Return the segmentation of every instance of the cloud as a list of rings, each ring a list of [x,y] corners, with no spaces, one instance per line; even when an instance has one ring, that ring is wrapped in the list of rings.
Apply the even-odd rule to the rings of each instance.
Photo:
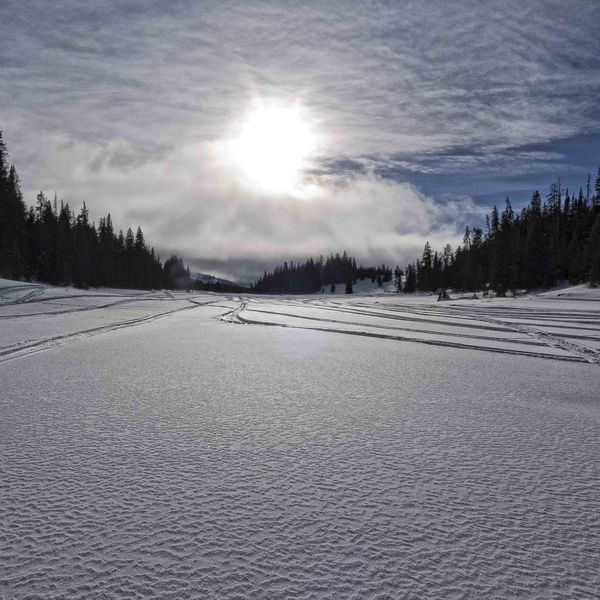
[[[0,38],[0,123],[28,195],[37,187],[53,189],[76,202],[86,199],[97,216],[109,209],[125,221],[139,220],[156,246],[212,261],[264,261],[296,253],[300,256],[345,247],[365,258],[403,257],[436,231],[450,237],[474,215],[476,206],[457,193],[457,213],[446,210],[448,197],[438,203],[401,180],[409,173],[433,177],[444,173],[466,178],[503,171],[523,175],[535,168],[562,166],[566,159],[559,149],[545,150],[543,144],[600,130],[600,41],[594,27],[600,20],[600,4],[595,0],[573,0],[567,9],[561,0],[429,2],[227,2],[199,3],[188,0],[81,4],[76,0],[18,2],[4,1]],[[254,96],[300,102],[312,116],[324,140],[310,175],[322,193],[303,205],[287,197],[274,200],[242,189],[210,162],[209,146],[224,137]]]
[[[132,141],[140,154],[152,154],[177,143],[219,137],[229,121],[254,94],[301,99],[319,117],[331,140],[327,156],[385,156],[403,151],[415,156],[472,144],[500,149],[572,135],[597,123],[600,80],[600,43],[590,24],[600,22],[600,5],[593,0],[572,2],[567,12],[562,1],[494,2],[362,3],[334,2],[323,5],[289,3],[214,3],[176,2],[169,8],[158,2],[144,3],[143,11],[128,3],[96,2],[93,8],[81,9],[81,3],[73,0],[53,3],[9,3],[2,39],[4,99],[9,114],[26,111],[41,126],[69,133],[78,138],[106,140],[122,137]]]
[[[410,184],[392,181],[372,174],[353,174],[342,179],[320,180],[318,185],[311,184],[302,198],[294,194],[265,195],[244,187],[218,159],[212,143],[198,143],[181,147],[156,162],[137,164],[123,163],[118,157],[127,150],[116,144],[109,144],[100,152],[89,146],[66,143],[59,137],[50,155],[56,158],[41,173],[49,191],[58,183],[55,174],[77,163],[77,169],[71,169],[69,190],[62,198],[76,206],[85,198],[94,219],[110,211],[115,224],[134,227],[141,223],[148,240],[159,242],[157,250],[180,253],[198,270],[216,268],[221,275],[249,280],[283,260],[299,260],[345,249],[366,263],[405,263],[420,253],[426,238],[438,249],[448,242],[457,243],[466,219],[480,219],[483,210],[466,197],[438,203]],[[134,196],[142,200],[134,204],[129,200]]]

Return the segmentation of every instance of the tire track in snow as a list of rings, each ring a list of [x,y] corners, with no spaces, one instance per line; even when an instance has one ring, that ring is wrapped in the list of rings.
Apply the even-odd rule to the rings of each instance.
[[[600,364],[600,351],[590,347],[572,342],[563,338],[596,340],[595,336],[567,335],[563,336],[542,330],[542,326],[561,329],[575,329],[590,332],[600,331],[600,329],[592,326],[598,324],[600,315],[594,311],[574,311],[536,310],[536,316],[531,314],[531,309],[516,307],[489,307],[489,311],[492,315],[488,314],[488,307],[469,307],[445,306],[442,310],[436,306],[430,308],[432,314],[439,315],[444,310],[454,313],[454,317],[498,325],[527,336],[535,340],[537,344],[543,344],[547,346],[557,348],[581,357],[586,362]],[[517,321],[545,321],[537,327]],[[417,305],[413,312],[423,315],[425,307]],[[411,308],[396,307],[396,310],[411,312]]]
[[[239,305],[220,316],[220,320],[227,323],[244,324],[244,322],[239,318],[239,313],[245,309],[248,303],[246,299],[242,298]]]
[[[132,297],[125,297],[119,296],[117,300],[103,304],[87,306],[79,306],[62,310],[50,311],[31,313],[4,315],[0,315],[0,319],[24,319],[24,318],[45,316],[49,317],[61,315],[77,313],[114,307],[125,304],[140,302],[145,302],[151,300],[157,302],[170,302],[174,300],[183,300],[197,304],[193,298],[182,298],[178,299],[174,297],[157,297],[150,295],[140,295]],[[49,298],[46,304],[52,304],[51,300],[56,300],[57,298]],[[97,296],[77,296],[87,298]],[[71,297],[66,296],[58,298],[65,298],[71,299]],[[107,296],[98,296],[102,298]]]
[[[0,350],[0,364],[14,359],[23,357],[59,346],[63,345],[68,342],[91,337],[104,333],[145,324],[173,314],[196,309],[202,306],[213,304],[216,300],[203,303],[198,303],[194,302],[192,306],[186,306],[171,310],[155,314],[110,324],[94,327],[65,334],[37,340],[23,344],[16,345]]]
[[[524,309],[520,308],[514,310],[510,307],[490,307],[492,314],[485,314],[481,307],[470,307],[464,312],[456,307],[448,307],[456,314],[467,315],[484,322],[500,325],[527,336],[550,347],[554,347],[578,356],[584,361],[595,364],[600,364],[600,351],[565,339],[565,337],[595,340],[594,336],[567,335],[563,336],[543,330],[543,326],[558,329],[573,329],[589,331],[598,331],[596,327],[586,326],[576,326],[584,323],[597,324],[598,313],[585,311],[585,318],[580,318],[584,315],[573,316],[567,311],[536,311],[539,315],[523,314]],[[537,327],[517,321],[538,321]],[[563,324],[568,321],[569,325]]]
[[[569,355],[559,355],[525,350],[468,344],[447,340],[425,339],[410,336],[396,335],[365,331],[356,331],[337,329],[330,327],[317,327],[294,325],[290,324],[256,320],[240,315],[248,306],[248,301],[243,298],[239,305],[221,316],[221,320],[230,323],[259,325],[311,331],[319,331],[327,333],[333,333],[388,340],[462,349],[498,353],[571,362],[590,362],[586,357],[565,348],[559,348],[563,351],[572,353]],[[548,346],[548,344],[538,341],[535,346]],[[268,312],[261,310],[253,311],[251,308],[248,312]],[[481,329],[491,329],[483,324]],[[349,323],[360,327],[361,324]],[[513,343],[511,340],[504,343]],[[347,311],[356,313],[358,311]],[[273,311],[274,314],[280,314]],[[298,315],[289,315],[295,317]],[[434,334],[437,332],[429,332]]]
[[[488,317],[486,320],[493,322],[503,323],[514,330],[525,334],[535,339],[543,341],[547,346],[558,348],[581,357],[582,361],[594,364],[600,365],[600,351],[567,340],[556,335],[528,325],[507,323],[494,317]]]
[[[332,319],[313,317],[289,313],[249,308],[248,312],[277,315],[317,322],[331,323],[336,324],[381,329],[392,331],[404,331],[414,333],[419,333],[433,335],[439,335],[451,337],[456,337],[472,339],[485,340],[492,342],[526,344],[531,344],[530,340],[511,338],[501,338],[470,334],[464,334],[449,332],[444,332],[406,327],[397,327],[389,325],[380,325]],[[532,345],[546,346],[545,342],[537,341]]]
[[[41,317],[39,316],[49,317],[68,314],[84,312],[94,310],[98,310],[113,307],[124,304],[148,300],[148,298],[128,298],[116,300],[118,301],[98,305],[68,308],[68,309],[53,311],[47,311],[34,313],[5,315],[0,315],[0,319],[20,319],[32,317]],[[153,299],[159,301],[161,299]],[[161,301],[167,301],[166,299]]]
[[[41,286],[33,285],[29,285],[25,286],[13,286],[0,290],[0,306],[7,306],[23,304],[34,301],[34,299],[42,295],[46,289]],[[8,300],[4,299],[7,296],[19,292],[27,292],[16,298]]]
[[[42,290],[46,289],[42,286],[37,284],[21,284],[23,285],[9,286],[0,288],[0,299],[7,295],[20,291],[31,290]],[[8,304],[11,304],[15,302],[15,300],[11,300]]]
[[[405,342],[410,342],[429,345],[463,349],[524,356],[536,358],[540,358],[573,362],[589,362],[578,356],[560,355],[523,351],[493,347],[469,345],[456,342],[436,340],[427,340],[405,336],[382,334],[373,332],[342,330],[332,328],[318,327],[305,327],[294,325],[271,322],[252,320],[238,315],[237,318],[242,324],[250,324],[295,329],[310,331],[318,331],[328,333],[333,333]]]
[[[384,319],[423,323],[434,325],[441,325],[455,327],[459,327],[498,331],[507,332],[512,331],[508,328],[494,324],[494,326],[471,323],[463,323],[451,322],[447,320],[437,319],[424,319],[416,317],[396,315],[383,312],[386,310],[381,308],[382,312],[363,311],[347,308],[343,308],[340,306],[324,306],[314,306],[317,310],[322,310],[340,312],[365,316],[377,317]],[[475,321],[479,320],[475,317],[466,317],[465,315],[464,320]],[[403,312],[411,313],[407,310]]]

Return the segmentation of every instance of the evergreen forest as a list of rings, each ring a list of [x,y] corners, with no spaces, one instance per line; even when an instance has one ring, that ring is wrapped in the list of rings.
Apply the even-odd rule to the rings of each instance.
[[[403,268],[397,267],[392,271],[388,266],[364,267],[345,252],[294,263],[286,263],[261,276],[251,289],[254,293],[292,294],[334,291],[334,286],[343,284],[345,293],[350,293],[357,280],[369,278],[380,286],[393,278],[398,292],[431,291],[448,288],[466,291],[492,290],[500,296],[515,290],[548,288],[560,282],[600,284],[600,168],[592,190],[591,177],[577,193],[572,193],[558,182],[552,184],[544,199],[537,190],[526,207],[516,213],[508,197],[501,211],[495,206],[486,218],[484,227],[467,227],[461,244],[455,250],[448,244],[438,252],[426,243],[421,257]],[[44,282],[48,284],[124,288],[213,289],[217,291],[251,291],[241,286],[221,282],[206,284],[194,279],[180,257],[172,256],[163,263],[152,247],[147,244],[141,227],[117,231],[109,214],[99,219],[98,224],[91,222],[85,202],[77,213],[55,196],[51,201],[40,191],[33,205],[28,207],[24,202],[16,168],[8,163],[7,149],[0,130],[0,275],[12,279]]]
[[[163,263],[152,247],[147,246],[142,229],[138,226],[135,232],[130,228],[124,233],[115,229],[110,214],[99,219],[98,225],[90,221],[85,201],[79,212],[74,212],[68,204],[47,198],[43,192],[38,193],[34,206],[27,207],[23,199],[18,175],[14,165],[9,166],[6,146],[0,130],[0,275],[11,279],[43,282],[58,285],[74,285],[82,288],[103,286],[108,287],[145,289],[190,287],[193,281],[181,258],[173,255]]]
[[[543,201],[539,191],[534,192],[527,206],[516,214],[508,197],[502,212],[495,206],[485,220],[485,229],[466,227],[462,243],[454,251],[449,244],[440,251],[433,251],[429,243],[425,244],[422,256],[403,270],[397,267],[395,271],[396,286],[406,292],[421,291],[433,291],[441,287],[469,291],[490,289],[502,296],[509,291],[547,288],[564,281],[574,284],[588,282],[594,286],[600,284],[600,172],[599,168],[593,195],[588,177],[585,194],[582,187],[576,195],[561,187],[560,183],[553,183]]]

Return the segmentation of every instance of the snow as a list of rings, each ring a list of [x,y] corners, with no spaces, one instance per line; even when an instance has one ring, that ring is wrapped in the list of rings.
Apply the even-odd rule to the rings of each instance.
[[[600,588],[600,368],[600,299],[589,298],[587,289],[509,299],[436,301],[436,297],[395,295],[266,297],[170,292],[86,291],[44,287],[34,296],[17,282],[0,282],[0,495],[0,599],[150,598],[594,598]]]
[[[378,286],[377,282],[373,282],[369,277],[361,280],[357,280],[353,285],[353,294],[370,295],[374,295],[395,292],[395,286],[393,281],[383,282],[381,287]],[[341,295],[345,295],[346,282],[339,282],[335,284],[335,289],[333,294],[331,292],[331,285],[324,286],[324,290],[323,295]]]
[[[584,284],[576,286],[562,287],[561,288],[537,294],[537,297],[548,299],[551,298],[559,298],[583,301],[600,301],[600,287],[592,288]]]

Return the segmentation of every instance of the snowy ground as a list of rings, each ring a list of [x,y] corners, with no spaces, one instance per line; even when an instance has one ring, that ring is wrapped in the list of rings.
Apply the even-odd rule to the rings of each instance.
[[[58,289],[0,281],[0,599],[218,598],[444,598],[599,598],[600,578],[600,292],[578,288],[514,299],[435,301],[435,297],[380,294],[371,296],[243,297],[209,294]]]

